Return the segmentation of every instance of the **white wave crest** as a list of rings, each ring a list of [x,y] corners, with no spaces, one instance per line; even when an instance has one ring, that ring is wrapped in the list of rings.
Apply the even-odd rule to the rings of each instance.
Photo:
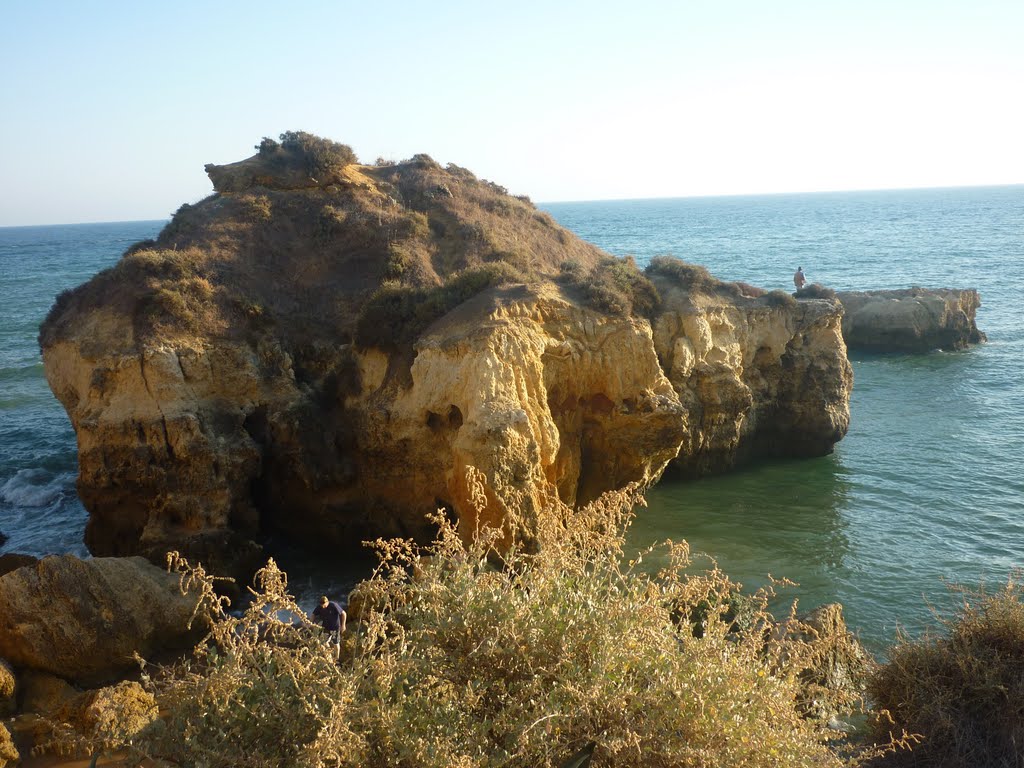
[[[31,507],[36,508],[48,506],[59,500],[68,489],[72,476],[65,474],[54,476],[44,470],[38,469],[21,469],[0,487],[0,501],[19,507]]]

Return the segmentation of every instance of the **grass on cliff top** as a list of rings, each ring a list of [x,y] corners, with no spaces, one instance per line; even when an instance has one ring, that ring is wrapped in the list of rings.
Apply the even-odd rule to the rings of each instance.
[[[645,270],[645,274],[649,277],[661,278],[689,292],[720,295],[733,299],[758,298],[769,293],[764,289],[745,282],[727,282],[714,277],[704,266],[691,264],[669,255],[662,255],[652,258]]]
[[[829,734],[820,723],[800,717],[797,674],[807,656],[802,643],[766,643],[767,630],[775,625],[761,593],[747,619],[748,632],[737,632],[729,613],[736,588],[720,571],[692,574],[686,545],[667,543],[668,564],[654,576],[622,562],[623,532],[637,498],[634,490],[608,495],[579,511],[552,500],[538,532],[539,551],[494,550],[502,532],[482,529],[466,544],[456,528],[439,515],[439,539],[426,549],[404,540],[376,541],[381,566],[351,597],[352,626],[339,665],[287,591],[286,577],[271,563],[260,573],[253,603],[240,619],[227,614],[203,571],[184,567],[185,579],[204,588],[211,633],[190,662],[153,679],[166,716],[162,724],[134,736],[130,748],[184,764],[208,766],[467,768],[562,768],[569,756],[594,741],[593,766],[830,766],[842,764],[826,743]],[[484,500],[481,477],[469,469],[467,483]]]
[[[182,205],[156,240],[130,248],[121,263],[58,299],[42,327],[40,340],[43,345],[75,334],[84,313],[108,309],[131,320],[137,344],[191,337],[242,336],[272,331],[275,339],[299,344],[312,338],[351,341],[366,307],[382,289],[387,303],[407,306],[410,302],[393,300],[396,287],[422,297],[436,309],[471,282],[487,288],[492,281],[464,278],[465,273],[494,275],[497,269],[526,280],[558,280],[563,262],[574,262],[588,272],[608,257],[560,226],[528,200],[453,164],[444,168],[426,155],[374,166],[357,165],[349,147],[303,132],[288,132],[278,141],[266,138],[258,148],[269,164],[298,165],[328,180],[322,184],[295,190],[276,186],[270,176],[246,189],[214,194],[194,204]],[[405,318],[393,316],[386,324],[393,328]],[[412,318],[416,324],[428,313],[425,309]],[[150,253],[146,263],[132,255]],[[379,306],[368,311],[379,317]]]

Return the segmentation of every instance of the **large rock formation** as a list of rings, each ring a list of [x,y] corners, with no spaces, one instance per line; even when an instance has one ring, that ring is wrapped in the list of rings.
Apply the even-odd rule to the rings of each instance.
[[[181,595],[176,577],[138,557],[82,560],[69,555],[46,557],[33,566],[24,567],[0,577],[0,656],[16,667],[43,671],[83,684],[104,683],[137,666],[133,657],[136,653],[147,658],[162,650],[188,648],[203,628],[198,624],[190,631],[187,627],[196,604],[196,597]]]
[[[444,169],[422,154],[397,165],[360,166],[341,145],[303,144],[291,135],[291,143],[263,145],[258,156],[235,166],[207,168],[219,192],[179,211],[155,242],[132,247],[117,266],[58,299],[40,334],[48,380],[70,415],[79,440],[79,493],[90,514],[86,543],[95,554],[144,553],[155,559],[169,546],[203,555],[238,551],[243,542],[273,529],[331,548],[385,533],[429,537],[428,515],[441,506],[471,529],[479,522],[500,523],[526,540],[552,494],[577,504],[630,482],[652,483],[673,460],[690,475],[722,470],[749,456],[826,454],[847,429],[850,376],[836,302],[749,295],[700,271],[661,260],[646,274],[578,239],[528,203],[454,165]]]
[[[936,350],[956,350],[985,341],[986,337],[977,327],[975,317],[981,302],[978,292],[973,289],[927,289],[915,287],[910,289],[860,292],[838,292],[837,297],[844,307],[842,330],[849,349],[918,353]]]

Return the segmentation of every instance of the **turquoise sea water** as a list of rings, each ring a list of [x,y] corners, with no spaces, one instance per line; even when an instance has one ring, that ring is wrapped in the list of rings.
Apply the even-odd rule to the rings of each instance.
[[[576,233],[617,255],[633,254],[640,263],[665,252],[708,267],[717,277],[789,290],[795,266],[802,265],[810,280],[839,289],[899,288],[912,285],[979,288],[984,303],[977,320],[990,342],[965,352],[907,356],[855,356],[851,430],[833,455],[808,461],[775,462],[692,483],[663,482],[652,491],[630,534],[636,548],[667,537],[688,539],[694,550],[712,553],[726,571],[750,588],[765,583],[769,574],[799,582],[785,594],[807,608],[836,599],[844,603],[850,623],[876,651],[891,641],[898,622],[914,633],[930,618],[926,599],[943,606],[943,580],[1000,583],[1012,569],[1024,564],[1024,288],[1024,187],[549,204],[543,207]],[[0,551],[86,553],[81,541],[86,515],[74,492],[75,442],[66,415],[45,384],[36,341],[37,328],[56,294],[114,263],[129,244],[156,235],[163,221],[0,229],[0,531],[11,538]],[[319,592],[317,573],[291,574],[300,594]]]

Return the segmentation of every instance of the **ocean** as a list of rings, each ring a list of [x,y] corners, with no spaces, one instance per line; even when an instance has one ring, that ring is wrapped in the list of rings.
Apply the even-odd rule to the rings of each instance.
[[[641,266],[654,255],[668,254],[703,265],[719,278],[792,291],[791,274],[801,265],[810,280],[842,291],[932,286],[979,289],[983,304],[977,322],[990,341],[963,352],[907,356],[851,354],[855,377],[850,431],[832,455],[810,460],[764,462],[730,474],[691,482],[662,482],[653,489],[630,530],[629,546],[638,550],[664,538],[684,539],[750,590],[782,577],[798,584],[781,591],[779,607],[797,599],[801,611],[832,600],[844,603],[847,621],[871,650],[882,653],[900,628],[913,636],[953,605],[947,585],[984,583],[995,589],[1024,564],[1024,324],[1024,186],[542,204],[564,226],[615,255],[632,255]],[[86,514],[75,494],[75,437],[63,410],[46,385],[36,339],[37,329],[57,294],[116,262],[128,244],[155,236],[165,221],[0,228],[0,531],[10,537],[0,552],[87,554],[82,542]],[[318,591],[316,572],[302,573],[303,592]]]

